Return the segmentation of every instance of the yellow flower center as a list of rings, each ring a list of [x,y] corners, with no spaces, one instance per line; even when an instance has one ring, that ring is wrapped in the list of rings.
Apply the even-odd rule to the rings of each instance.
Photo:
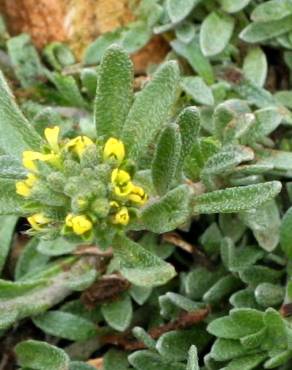
[[[112,158],[116,160],[120,163],[122,162],[125,156],[125,148],[123,142],[117,139],[113,138],[109,138],[106,143],[104,147],[103,157],[105,161]]]
[[[78,235],[81,235],[92,229],[93,225],[92,223],[87,216],[83,215],[79,215],[75,216],[72,214],[68,214],[65,220],[65,222],[67,226],[72,228],[74,233]]]
[[[91,145],[94,145],[93,141],[89,138],[85,136],[79,136],[69,141],[65,146],[65,148],[70,150],[77,154],[79,157],[80,158],[87,147]]]
[[[28,221],[32,227],[34,229],[38,231],[42,229],[42,225],[43,226],[50,222],[50,219],[47,218],[44,214],[45,213],[37,213],[27,218]]]
[[[127,225],[129,222],[130,218],[128,210],[126,207],[122,207],[114,216],[113,219],[113,223],[116,224]]]
[[[111,175],[111,181],[114,186],[114,191],[116,195],[121,196],[126,196],[132,191],[133,187],[129,173],[123,170],[118,169],[114,169]]]

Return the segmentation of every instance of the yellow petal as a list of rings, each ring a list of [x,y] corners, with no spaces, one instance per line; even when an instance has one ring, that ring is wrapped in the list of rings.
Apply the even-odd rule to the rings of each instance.
[[[40,160],[43,156],[43,154],[39,152],[31,151],[24,151],[22,154],[22,162],[24,167],[31,171],[37,172],[37,167],[34,162],[34,161],[38,159]]]
[[[125,156],[125,148],[123,142],[117,139],[113,138],[109,138],[106,143],[104,147],[104,151],[103,154],[104,160],[106,160],[112,158],[116,159],[120,164],[123,160]]]
[[[56,126],[52,128],[46,128],[44,132],[45,137],[50,146],[55,153],[58,153],[59,151],[58,138],[59,138],[60,128],[57,126]]]
[[[128,210],[126,207],[122,207],[114,216],[113,221],[114,224],[118,224],[127,225],[129,222],[130,218]]]
[[[38,231],[42,229],[42,226],[46,224],[50,221],[44,214],[45,213],[37,213],[27,218],[28,222],[29,222],[33,229],[38,230]]]
[[[31,188],[27,185],[25,181],[20,181],[16,183],[16,193],[22,196],[27,197],[29,196],[31,192]]]
[[[133,189],[132,189],[130,194],[128,195],[128,199],[138,204],[142,205],[147,201],[148,197],[143,188],[139,186],[133,186]]]

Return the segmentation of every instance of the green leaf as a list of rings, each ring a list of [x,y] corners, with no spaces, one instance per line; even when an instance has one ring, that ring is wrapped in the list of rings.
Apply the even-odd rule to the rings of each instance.
[[[271,169],[273,169],[281,171],[292,171],[292,153],[284,151],[268,149],[264,149],[257,151],[258,162],[256,163],[259,165],[267,165],[271,167]]]
[[[109,303],[103,304],[101,308],[101,311],[105,319],[109,326],[116,330],[121,331],[125,331],[129,326],[132,320],[133,311],[130,297],[126,292],[117,300],[113,302]]]
[[[192,345],[189,350],[188,355],[188,360],[186,370],[199,370],[198,355],[196,346]]]
[[[29,149],[40,150],[41,139],[36,132],[23,115],[16,104],[13,96],[4,77],[2,72],[0,72],[0,129],[1,133],[0,138],[0,147],[5,153],[13,156],[20,157],[23,151]]]
[[[23,214],[23,207],[25,203],[25,199],[17,194],[16,193],[16,189],[15,182],[14,180],[6,179],[0,179],[0,215],[19,215]]]
[[[282,352],[277,355],[274,356],[268,360],[264,363],[264,369],[273,369],[278,367],[278,366],[286,364],[292,357],[292,351],[287,350]]]
[[[70,362],[69,370],[96,370],[96,368],[90,365],[83,362],[75,361],[71,361],[73,362]]]
[[[282,272],[265,266],[255,265],[249,267],[244,270],[239,272],[239,275],[242,281],[254,288],[259,284],[265,282],[273,283],[277,283],[282,274]]]
[[[288,339],[288,334],[286,324],[284,320],[279,312],[272,308],[268,308],[265,312],[264,317],[264,322],[268,330],[267,337],[262,345],[264,349],[271,350],[283,350],[287,349]]]
[[[15,73],[23,88],[28,88],[40,83],[42,77],[44,77],[44,71],[38,54],[28,34],[22,34],[15,37],[10,38],[7,42],[7,47],[8,51],[13,67]]]
[[[263,283],[259,285],[258,285],[255,291],[255,297],[258,304],[265,308],[278,306],[283,303],[284,298],[285,294],[285,288],[281,286],[268,283]]]
[[[192,148],[194,144],[194,139],[196,139],[199,134],[200,128],[200,110],[196,107],[188,107],[183,109],[177,118],[177,122],[176,122],[179,127],[181,135],[182,144],[181,149],[181,155],[183,161],[189,153],[190,154]]]
[[[172,266],[156,256],[152,254],[138,244],[121,235],[116,240],[113,246],[115,255],[119,259],[121,266],[121,273],[131,282],[139,286],[149,287],[162,285],[174,277],[176,273]]]
[[[197,267],[187,275],[185,282],[185,286],[186,294],[192,299],[200,300],[206,291],[214,285],[218,279],[222,277],[222,271],[209,271],[205,268],[201,267]]]
[[[241,283],[239,279],[232,275],[228,275],[221,278],[205,293],[203,297],[203,301],[209,303],[214,303],[219,302],[227,296],[229,295],[241,286]]]
[[[243,309],[233,309],[230,316],[225,316],[214,320],[208,325],[207,330],[210,334],[220,338],[231,339],[240,339],[245,336],[250,335],[257,332],[262,329],[263,329],[264,325],[263,318],[264,314],[260,311],[245,308]]]
[[[260,47],[253,47],[255,48],[250,48],[244,60],[243,70],[245,77],[249,79],[256,85],[263,87],[265,83],[267,76],[268,67],[266,55]]]
[[[152,33],[151,29],[147,23],[143,20],[137,20],[139,21],[132,22],[128,24],[124,32],[123,38],[121,43],[126,52],[131,54],[136,52],[146,45],[150,40],[152,35]]]
[[[203,105],[211,105],[211,107],[214,103],[214,99],[212,91],[209,87],[204,81],[201,77],[194,77],[188,76],[190,77],[184,77],[182,80],[181,84],[182,88],[186,93],[188,95],[196,102]]]
[[[109,349],[111,350],[107,351],[104,357],[103,366],[103,370],[126,370],[130,367],[129,366],[127,358],[127,353],[113,349]]]
[[[151,169],[152,173],[152,180],[156,190],[159,195],[163,195],[170,189],[176,173],[178,163],[180,159],[180,153],[182,144],[178,125],[172,124],[166,127],[162,132],[159,139],[154,156]]]
[[[88,108],[88,104],[81,94],[79,87],[76,81],[73,76],[69,75],[63,75],[57,72],[53,72],[48,75],[51,81],[56,87],[61,97],[66,105],[85,109]]]
[[[150,349],[155,350],[156,342],[143,328],[139,327],[134,327],[132,330],[133,335],[137,338],[136,339],[144,343],[146,347]]]
[[[76,315],[70,313],[59,311],[50,311],[48,312],[36,317],[34,317],[33,321],[35,325],[47,334],[66,339],[73,341],[84,341],[95,336],[97,334],[96,325],[91,322],[90,321]]]
[[[122,138],[125,143],[129,157],[136,160],[145,150],[167,119],[171,109],[177,98],[180,74],[178,64],[173,61],[169,61],[159,67],[152,79],[136,97],[125,123],[123,127]]]
[[[275,201],[272,200],[258,208],[242,213],[241,216],[242,221],[252,230],[254,235],[260,246],[264,249],[269,252],[273,251],[277,246],[279,242],[279,230],[281,221],[278,207]]]
[[[38,341],[34,340],[28,340],[20,343],[15,347],[15,351],[18,359],[19,364],[24,367],[27,367],[40,370],[65,370],[69,368],[69,358],[67,354],[62,350],[45,342]]]
[[[185,58],[189,63],[193,69],[197,72],[199,76],[203,78],[206,83],[210,85],[215,82],[214,73],[211,65],[208,59],[203,55],[197,40],[193,40],[191,43],[185,44],[178,40],[175,40],[170,43],[171,46],[177,54]]]
[[[0,272],[1,272],[4,266],[6,259],[7,256],[9,252],[16,224],[18,220],[18,217],[12,216],[0,216]]]
[[[176,363],[170,363],[165,360],[160,356],[156,354],[151,351],[145,350],[141,350],[143,351],[137,351],[130,355],[129,357],[129,361],[132,366],[136,369],[139,370],[185,370],[185,365],[180,364]]]
[[[87,47],[85,51],[83,60],[85,65],[93,65],[98,64],[101,60],[107,48],[111,46],[113,44],[121,44],[123,37],[123,30],[122,28],[118,28],[118,29],[112,32],[107,32],[100,36],[92,43]]]
[[[283,250],[288,258],[292,258],[292,207],[290,207],[285,214],[282,220],[281,226],[280,229],[280,242],[282,250]]]
[[[62,237],[60,237],[53,240],[45,240],[41,239],[37,247],[37,250],[41,253],[48,256],[58,256],[66,254],[68,254],[76,249],[76,248],[78,244],[68,240]]]
[[[213,56],[218,54],[222,52],[228,44],[233,32],[234,26],[234,18],[222,12],[214,11],[207,16],[204,20],[201,26],[200,37],[200,44],[202,52],[206,56]]]
[[[182,361],[187,360],[188,350],[192,344],[200,347],[208,341],[208,334],[205,335],[205,343],[204,342],[204,332],[203,337],[201,331],[195,328],[193,329],[187,330],[171,331],[162,335],[157,342],[156,347],[157,350],[162,356],[170,361]]]
[[[292,14],[292,4],[290,0],[270,0],[257,6],[253,11],[251,14],[251,19],[255,22],[271,22],[271,21],[283,19],[283,18]]]
[[[177,23],[181,21],[189,15],[193,9],[201,0],[185,0],[183,3],[179,0],[167,0],[166,4],[166,8],[169,16],[170,18],[173,23]]]
[[[43,313],[72,293],[73,289],[70,288],[70,281],[82,280],[83,276],[87,273],[89,268],[92,267],[92,261],[81,260],[72,265],[74,258],[52,266],[48,271],[43,271],[37,275],[24,282],[16,282],[2,281],[1,295],[0,300],[0,328],[7,328],[13,323],[5,318],[7,312],[11,313],[14,321],[22,319],[31,316]],[[66,265],[67,271],[62,271]]]
[[[259,207],[262,204],[275,197],[281,190],[281,182],[276,181],[269,182],[253,185],[241,187],[227,188],[229,189],[215,191],[195,197],[193,199],[193,212],[198,214],[203,213],[230,213],[242,211]]]
[[[146,228],[151,231],[157,233],[162,233],[170,231],[183,224],[187,221],[190,215],[190,211],[189,204],[191,194],[188,185],[180,185],[169,192],[158,200],[155,200],[144,207],[141,213],[141,219]]]
[[[105,136],[105,140],[110,136],[119,138],[121,133],[122,128],[130,108],[133,100],[133,66],[131,61],[126,52],[117,45],[114,45],[107,49],[101,61],[98,80],[94,114],[96,127],[98,136]]]
[[[246,7],[251,1],[252,0],[219,0],[221,4],[222,9],[225,11],[229,13],[234,13],[238,12]]]
[[[268,22],[252,23],[247,26],[240,34],[240,38],[244,41],[250,43],[257,43],[262,42],[281,35],[291,30],[292,30],[292,14],[282,19]]]
[[[257,368],[258,365],[263,362],[266,358],[266,354],[259,353],[257,354],[245,356],[237,359],[232,360],[224,370],[251,370]]]
[[[255,112],[255,121],[253,125],[247,134],[247,141],[256,141],[261,139],[266,136],[270,135],[281,123],[283,119],[280,109],[277,107],[269,107],[260,109]]]
[[[210,353],[213,359],[217,361],[226,361],[231,360],[235,358],[240,357],[248,353],[248,350],[237,340],[220,338],[218,339],[217,339],[213,345]]]
[[[25,178],[27,173],[25,169],[23,167],[18,159],[9,155],[1,155],[0,158],[0,178],[19,179],[23,179]]]
[[[248,147],[243,146],[239,145],[225,145],[220,151],[209,158],[204,167],[201,173],[201,177],[206,176],[222,175],[225,173],[231,172],[234,168],[242,162],[250,161],[254,159],[254,152]]]

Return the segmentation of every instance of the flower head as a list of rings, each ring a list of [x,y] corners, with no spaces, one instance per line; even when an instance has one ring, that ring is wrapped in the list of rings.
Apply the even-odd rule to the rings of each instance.
[[[119,211],[114,215],[113,219],[113,223],[116,224],[127,225],[129,222],[130,218],[129,213],[127,207],[121,207]]]
[[[78,235],[82,235],[88,231],[92,229],[93,225],[92,223],[87,216],[83,215],[78,215],[68,214],[65,220],[66,225],[71,228],[72,228],[73,232]]]
[[[132,190],[131,191],[128,196],[128,199],[135,203],[142,205],[147,201],[148,197],[143,188],[139,186],[133,186]]]
[[[106,143],[104,147],[103,156],[104,160],[107,160],[112,158],[116,160],[120,163],[122,162],[125,156],[125,148],[123,142],[117,139],[113,138],[109,138]]]
[[[40,231],[42,229],[42,225],[43,226],[50,222],[50,219],[47,218],[44,214],[45,213],[37,213],[27,218],[28,221],[34,230]]]
[[[94,145],[93,141],[89,138],[85,136],[78,136],[75,138],[70,140],[65,146],[65,148],[70,150],[77,154],[79,158],[80,158],[87,147],[91,145]]]
[[[117,168],[112,171],[111,177],[111,181],[114,187],[114,191],[116,195],[121,196],[126,196],[132,191],[133,187],[129,173],[123,170]]]

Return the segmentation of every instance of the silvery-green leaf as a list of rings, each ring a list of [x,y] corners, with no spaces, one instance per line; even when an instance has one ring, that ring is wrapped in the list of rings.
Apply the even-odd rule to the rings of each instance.
[[[205,105],[211,105],[211,107],[214,103],[214,98],[211,90],[201,77],[184,77],[181,82],[181,85],[183,89],[186,93],[188,95],[197,103]]]
[[[252,0],[219,0],[221,5],[222,9],[228,13],[234,13],[238,12],[246,7],[251,1]]]
[[[292,4],[291,0],[270,0],[258,5],[253,11],[251,15],[251,19],[255,22],[268,22],[281,19],[292,14]]]
[[[261,87],[265,84],[266,79],[267,75],[267,68],[268,68],[266,55],[260,47],[250,48],[244,60],[243,69],[244,74],[246,78],[250,79],[253,83]]]
[[[240,38],[244,41],[250,43],[257,43],[271,39],[271,38],[279,36],[291,30],[292,30],[292,14],[282,19],[268,22],[254,23],[250,23],[240,34]]]
[[[201,0],[185,0],[182,2],[179,0],[167,0],[166,4],[166,8],[170,18],[173,23],[177,23],[181,21],[188,16],[193,9]]]
[[[216,55],[220,53],[224,50],[228,43],[232,35],[234,27],[234,18],[222,12],[218,12],[214,11],[207,16],[203,22],[201,27],[200,36],[200,45],[202,51],[205,56],[212,56]]]

